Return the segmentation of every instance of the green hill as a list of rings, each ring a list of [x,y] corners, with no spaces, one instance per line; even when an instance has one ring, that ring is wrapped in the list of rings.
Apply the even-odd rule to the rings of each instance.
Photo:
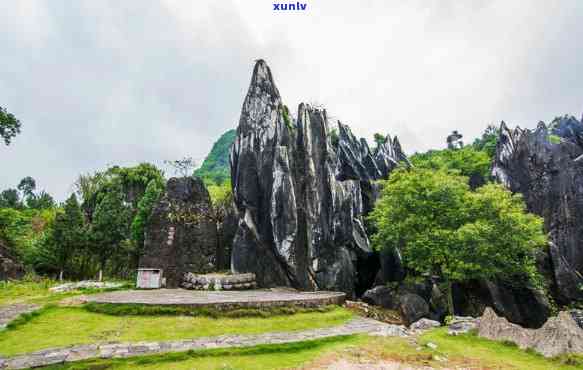
[[[236,136],[236,130],[232,129],[223,134],[214,144],[210,152],[205,159],[200,167],[194,171],[194,175],[203,179],[207,183],[211,182],[219,185],[230,180],[230,173],[229,154],[230,148],[234,141]]]

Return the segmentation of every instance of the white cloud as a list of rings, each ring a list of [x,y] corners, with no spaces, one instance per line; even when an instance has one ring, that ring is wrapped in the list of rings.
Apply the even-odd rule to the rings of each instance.
[[[32,175],[42,186],[62,200],[78,173],[100,169],[111,163],[129,164],[152,160],[157,163],[187,155],[202,159],[220,134],[236,124],[255,58],[264,58],[270,64],[280,91],[290,108],[305,100],[325,103],[331,114],[350,124],[356,134],[369,137],[377,131],[398,135],[407,152],[444,146],[444,138],[453,128],[461,131],[470,142],[487,124],[504,120],[527,127],[564,113],[580,115],[583,105],[583,52],[579,46],[583,33],[583,3],[575,0],[558,2],[538,1],[373,1],[307,0],[307,12],[273,13],[271,0],[193,1],[165,0],[158,3],[138,1],[24,1],[0,3],[0,46],[4,52],[0,62],[0,103],[23,120],[23,132],[10,147],[0,147],[2,170],[0,189],[15,185],[23,176]]]

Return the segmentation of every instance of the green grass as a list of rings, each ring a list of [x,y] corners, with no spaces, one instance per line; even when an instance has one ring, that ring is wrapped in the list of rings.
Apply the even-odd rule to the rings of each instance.
[[[261,345],[252,347],[236,349],[220,349],[193,351],[124,359],[104,360],[93,360],[69,364],[52,366],[47,368],[52,370],[71,369],[85,370],[94,369],[182,369],[213,370],[217,369],[230,370],[259,370],[291,368],[295,368],[318,357],[344,349],[357,346],[366,343],[369,339],[363,336],[339,336],[324,339],[279,345]]]
[[[47,279],[41,279],[34,281],[27,280],[23,281],[0,281],[0,306],[4,305],[25,303],[42,305],[56,303],[62,299],[84,294],[84,295],[116,290],[128,289],[132,285],[128,282],[124,282],[124,287],[113,289],[80,289],[73,291],[58,293],[49,292],[49,288],[59,285],[63,282]]]
[[[169,306],[155,305],[95,303],[90,302],[83,307],[90,312],[99,313],[116,316],[150,316],[154,315],[161,316],[174,316],[178,315],[187,316],[203,316],[215,318],[229,318],[260,317],[265,318],[282,315],[290,315],[300,313],[322,313],[335,310],[338,307],[331,305],[327,306],[310,308],[294,307],[277,307],[255,308],[244,308],[228,310],[220,310],[204,307],[193,307]]]
[[[19,303],[27,303],[33,301],[43,300],[51,295],[48,289],[53,286],[58,285],[55,281],[47,279],[36,281],[16,281],[0,282],[0,305],[3,305]]]
[[[113,341],[127,342],[176,340],[230,334],[258,334],[267,332],[296,331],[340,325],[351,319],[352,314],[345,309],[337,308],[328,312],[299,313],[291,316],[278,316],[267,318],[220,318],[180,316],[115,316],[91,312],[79,307],[52,307],[44,310],[42,314],[31,317],[24,322],[8,330],[0,332],[0,355],[8,356],[55,347]]]
[[[542,370],[557,369],[555,370],[579,369],[583,368],[583,357],[573,356],[565,356],[554,359],[548,359],[532,351],[527,351],[521,350],[513,343],[492,341],[470,334],[458,336],[451,336],[447,334],[447,329],[441,328],[425,333],[421,338],[419,343],[423,345],[429,342],[437,344],[438,348],[434,351],[428,351],[434,353],[440,354],[450,358],[464,358],[470,360],[477,361],[481,366],[489,368],[500,369],[512,368],[534,370]],[[579,361],[579,366],[574,365]]]

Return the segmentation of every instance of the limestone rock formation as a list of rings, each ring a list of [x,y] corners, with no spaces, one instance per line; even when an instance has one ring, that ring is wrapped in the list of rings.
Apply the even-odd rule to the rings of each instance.
[[[363,274],[362,261],[369,259],[372,253],[365,230],[363,216],[375,195],[371,180],[386,177],[398,162],[406,159],[396,138],[387,140],[387,145],[372,152],[365,141],[357,140],[346,125],[339,123],[337,142],[332,142],[326,112],[300,103],[296,121],[283,103],[267,63],[261,60],[256,63],[248,92],[242,110],[236,138],[231,151],[231,173],[234,199],[239,215],[239,226],[233,243],[232,268],[234,272],[251,272],[256,274],[258,284],[263,287],[286,286],[310,290],[340,290],[353,295],[357,286],[370,285],[376,273]]]
[[[145,235],[144,255],[140,259],[140,266],[148,268],[162,268],[167,287],[178,287],[182,280],[184,274],[188,272],[199,273],[208,273],[216,270],[217,242],[217,231],[215,223],[205,216],[210,206],[210,199],[209,194],[201,179],[189,177],[190,178],[172,178],[168,181],[165,193],[153,210]]]
[[[531,328],[537,328],[543,325],[549,317],[551,312],[550,304],[546,296],[539,290],[532,287],[524,286],[512,286],[502,282],[483,280],[481,281],[472,281],[454,286],[454,303],[457,313],[470,316],[480,316],[486,307],[492,307],[498,315],[503,316],[511,322],[520,325]]]
[[[396,298],[392,289],[387,286],[377,286],[368,290],[363,294],[362,299],[366,303],[375,305],[390,309],[395,309],[397,306]]]
[[[540,329],[526,329],[509,322],[504,318],[498,316],[491,308],[487,308],[480,320],[478,328],[479,336],[494,340],[503,340],[515,342],[522,349],[531,348],[546,357],[551,357],[568,353],[583,353],[583,331],[578,325],[571,314],[565,311],[560,312],[558,316],[550,318]]]
[[[542,216],[545,221],[545,227],[552,241],[549,250],[557,296],[560,303],[568,303],[574,300],[583,299],[583,276],[583,124],[574,117],[565,116],[556,119],[547,127],[542,121],[535,130],[510,129],[502,121],[492,172],[494,177],[512,191],[522,193],[529,211]]]
[[[417,294],[411,293],[405,293],[400,297],[398,305],[398,310],[401,316],[407,325],[409,325],[417,321],[422,318],[429,316],[430,313],[429,306],[425,300]]]

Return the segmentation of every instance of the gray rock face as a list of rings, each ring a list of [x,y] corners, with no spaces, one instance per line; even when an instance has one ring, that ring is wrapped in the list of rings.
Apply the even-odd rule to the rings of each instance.
[[[404,321],[408,324],[415,322],[424,317],[428,316],[430,312],[429,307],[427,303],[423,298],[416,294],[410,293],[406,293],[400,297],[398,307],[399,312]]]
[[[332,145],[326,112],[300,103],[296,120],[292,118],[283,103],[268,66],[261,60],[256,63],[248,93],[244,102],[236,138],[231,151],[231,173],[234,199],[239,215],[239,226],[234,239],[231,262],[233,272],[240,273],[251,272],[256,274],[258,285],[263,287],[286,286],[310,290],[338,290],[353,294],[364,275],[360,274],[358,261],[365,259],[372,253],[364,226],[363,215],[366,211],[362,188],[366,188],[368,206],[375,195],[370,180],[384,177],[405,157],[396,139],[388,140],[386,147],[371,152],[366,142],[358,141],[346,125],[338,124],[338,143]]]
[[[579,288],[583,282],[583,221],[583,124],[574,118],[565,116],[554,120],[548,127],[542,121],[535,130],[509,129],[503,122],[500,128],[500,135],[493,166],[493,176],[513,192],[523,193],[529,211],[542,216],[545,221],[545,228],[549,232],[552,243],[549,249],[556,288],[559,302],[566,303],[583,298],[583,291]]]
[[[448,335],[456,335],[465,334],[473,330],[477,329],[480,321],[480,319],[471,317],[455,316],[448,326]]]
[[[550,318],[540,329],[527,329],[523,328],[518,325],[510,323],[504,318],[498,317],[492,309],[487,308],[480,319],[479,328],[479,336],[494,340],[505,340],[514,342],[522,349],[531,348],[546,357],[551,357],[569,353],[583,353],[583,331],[578,325],[569,312],[560,312],[558,316]]]
[[[419,320],[410,325],[409,329],[411,330],[422,331],[428,330],[434,328],[440,327],[442,325],[437,321],[424,318],[423,318]]]
[[[570,313],[573,318],[580,328],[583,329],[583,310],[571,310]]]
[[[397,307],[397,298],[394,294],[393,290],[386,286],[377,286],[373,288],[366,291],[362,297],[362,300],[367,303],[382,307],[384,308],[393,309]]]
[[[176,288],[181,283],[183,275],[188,272],[199,273],[208,273],[216,270],[217,240],[217,231],[215,223],[204,216],[210,205],[210,199],[209,194],[201,180],[197,178],[172,178],[168,181],[165,193],[153,210],[149,223],[146,229],[144,254],[140,259],[140,266],[150,268],[163,268],[166,279],[167,287]]]
[[[481,281],[473,281],[460,285],[454,286],[454,304],[458,313],[471,316],[480,316],[486,307],[492,307],[498,315],[503,316],[511,322],[527,327],[537,328],[543,325],[549,317],[551,311],[549,302],[545,295],[539,290],[532,287],[520,286],[515,287],[499,282],[483,280]]]
[[[232,247],[233,241],[238,228],[238,219],[236,210],[233,206],[229,207],[223,220],[217,225],[218,237],[218,243],[219,249],[217,252],[217,270],[230,270]]]

